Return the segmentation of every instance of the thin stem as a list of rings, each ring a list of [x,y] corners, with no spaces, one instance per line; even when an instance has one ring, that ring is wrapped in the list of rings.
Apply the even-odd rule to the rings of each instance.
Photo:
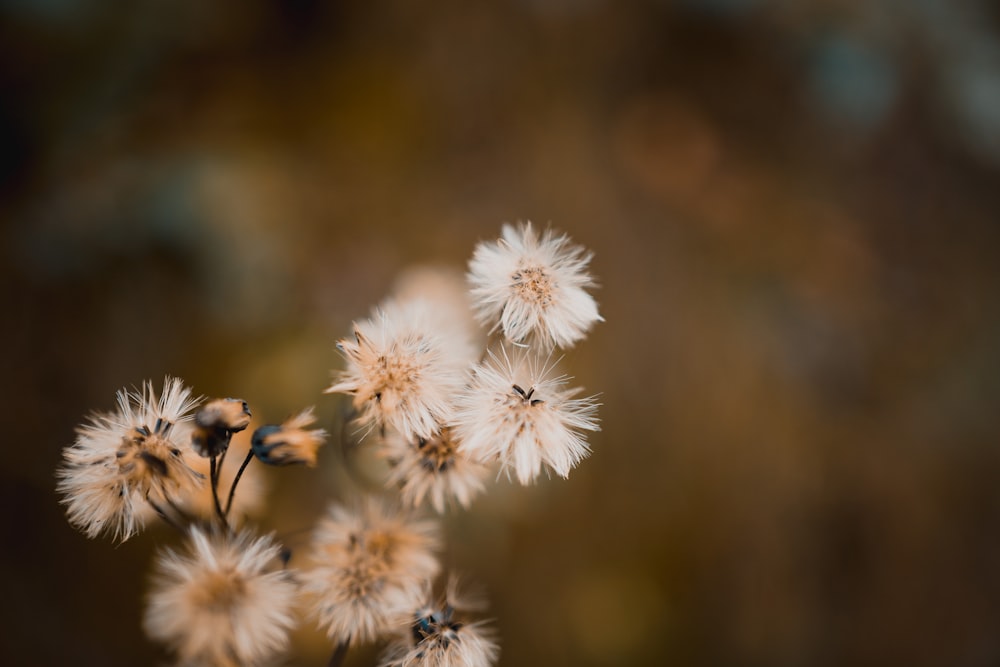
[[[185,532],[184,528],[168,515],[166,511],[161,507],[147,495],[146,500],[154,510],[159,517],[167,524],[184,535]]]
[[[223,450],[221,454],[218,458],[218,468],[220,475],[226,455],[228,451],[228,447],[229,443],[227,439],[227,447]]]
[[[189,524],[193,522],[193,518],[189,513],[176,503],[176,501],[168,494],[164,491],[164,498],[169,506],[176,512],[179,517]]]
[[[230,488],[223,518],[227,517],[231,509],[235,493],[236,488],[245,470],[253,458],[253,450],[251,449],[247,454],[234,479]]]
[[[210,475],[212,494],[216,512],[224,529],[228,532],[229,528],[226,516],[222,510],[218,495],[219,471],[217,467],[216,457],[212,456],[210,459]]]
[[[328,667],[339,667],[341,666],[348,651],[350,640],[348,639],[338,643],[328,663]]]

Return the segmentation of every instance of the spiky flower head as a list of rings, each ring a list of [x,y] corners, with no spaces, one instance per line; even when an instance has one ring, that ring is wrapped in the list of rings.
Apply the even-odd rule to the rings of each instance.
[[[565,479],[570,471],[590,450],[582,432],[599,430],[596,412],[598,406],[595,397],[574,398],[581,390],[566,388],[568,376],[555,374],[555,365],[522,349],[510,354],[503,346],[499,355],[491,351],[487,359],[475,368],[470,385],[460,397],[454,427],[459,439],[461,452],[483,463],[498,461],[508,474],[512,470],[521,484],[532,483],[545,466]]]
[[[106,532],[117,540],[124,541],[136,533],[142,526],[150,506],[158,508],[177,502],[198,490],[203,478],[186,462],[194,456],[190,446],[190,412],[198,402],[180,379],[166,378],[162,392],[158,397],[150,381],[139,390],[120,390],[117,395],[118,407],[116,412],[92,415],[88,422],[78,427],[76,441],[64,449],[63,462],[57,473],[57,490],[62,496],[70,523],[92,538]]]
[[[408,439],[395,432],[389,432],[380,444],[379,454],[392,465],[386,484],[398,488],[403,502],[414,507],[420,506],[425,500],[429,501],[438,513],[444,512],[446,505],[456,502],[466,509],[473,498],[484,490],[484,479],[488,471],[488,467],[473,459],[460,448],[454,429],[446,425],[430,438]]]
[[[575,244],[566,236],[547,229],[539,238],[529,221],[517,226],[505,224],[502,229],[502,237],[494,242],[482,242],[477,245],[469,265],[468,279],[477,317],[484,326],[501,331],[510,342],[529,344],[537,340],[543,348],[570,347],[583,338],[596,322],[602,321],[595,300],[585,289],[595,284],[587,269],[593,255]]]
[[[252,436],[252,448],[255,456],[266,464],[279,466],[295,464],[305,464],[310,467],[315,467],[317,460],[317,450],[325,441],[327,434],[323,429],[306,429],[316,421],[312,406],[288,419],[280,425],[264,425],[257,429]]]
[[[281,548],[270,536],[256,537],[246,531],[230,536],[210,535],[193,527],[185,551],[181,553],[168,550],[160,554],[156,564],[154,585],[144,617],[144,629],[150,637],[171,647],[183,664],[223,666],[259,665],[267,662],[287,646],[289,632],[295,625],[294,609],[297,587],[289,571],[283,569],[280,558]]]
[[[352,508],[334,504],[316,528],[311,557],[313,567],[303,575],[304,589],[311,597],[311,612],[327,635],[336,642],[368,642],[391,629],[391,621],[402,611],[414,607],[419,603],[424,585],[438,573],[439,565],[434,552],[438,547],[438,525],[433,521],[416,519],[411,513],[374,497],[367,497]]]
[[[354,339],[343,339],[337,343],[347,362],[347,369],[338,374],[336,381],[325,393],[345,393],[353,396],[354,407],[359,413],[359,422],[370,427],[390,427],[411,438],[432,436],[439,424],[448,421],[452,412],[451,402],[461,385],[464,373],[470,362],[468,350],[455,346],[453,339],[439,334],[434,326],[433,313],[426,302],[388,302],[376,311],[372,318],[355,324]]]
[[[488,667],[496,662],[499,655],[499,646],[490,630],[485,627],[485,622],[467,622],[464,612],[481,606],[468,603],[457,594],[457,579],[451,578],[446,593],[440,600],[433,597],[430,585],[425,589],[424,602],[420,608],[410,614],[404,626],[405,630],[387,648],[382,656],[380,667]]]
[[[233,434],[245,430],[250,423],[252,417],[248,404],[240,398],[217,398],[208,402],[195,413],[194,420],[195,427],[192,434],[192,447],[199,456],[209,458],[221,455],[228,447]]]

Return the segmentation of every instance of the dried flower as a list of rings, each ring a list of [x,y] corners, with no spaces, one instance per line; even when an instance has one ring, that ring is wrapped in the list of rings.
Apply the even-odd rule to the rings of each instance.
[[[529,222],[517,226],[503,225],[502,238],[494,242],[483,242],[478,245],[469,264],[468,278],[479,321],[494,330],[501,329],[508,340],[517,343],[529,343],[537,339],[544,348],[571,346],[583,338],[596,322],[604,320],[599,314],[595,300],[584,288],[593,286],[594,282],[587,270],[593,255],[579,246],[573,245],[568,237],[547,229],[539,239]]]
[[[269,660],[287,646],[289,632],[295,625],[293,610],[297,590],[290,573],[282,568],[280,560],[281,547],[270,537],[257,537],[245,532],[230,537],[210,536],[198,529],[192,529],[186,552],[181,554],[168,550],[158,557],[154,586],[144,618],[144,628],[149,636],[172,647],[184,663],[203,665],[258,665]]]
[[[461,450],[473,459],[483,462],[498,460],[506,471],[513,469],[521,485],[531,483],[542,470],[543,464],[565,479],[575,465],[590,452],[581,431],[599,431],[596,414],[597,404],[594,397],[576,399],[579,389],[565,389],[568,376],[554,376],[554,364],[548,365],[520,349],[512,360],[504,347],[501,358],[491,351],[487,360],[475,368],[470,386],[458,399],[458,410],[454,427],[461,443]]]
[[[353,509],[334,504],[316,528],[312,553],[313,568],[304,574],[304,588],[312,597],[311,612],[330,638],[337,642],[369,641],[389,630],[391,620],[401,612],[418,606],[424,584],[437,574],[439,565],[434,553],[438,546],[438,527],[434,521],[414,519],[411,514],[370,496]]]
[[[279,466],[304,463],[310,467],[315,467],[317,460],[317,450],[324,442],[327,435],[324,429],[305,430],[316,421],[312,406],[295,415],[279,425],[264,425],[257,429],[252,436],[252,448],[255,456],[266,464]]]
[[[448,337],[440,336],[432,325],[433,314],[424,302],[388,303],[377,310],[373,318],[355,324],[354,340],[345,339],[337,342],[349,365],[325,393],[341,392],[352,395],[354,407],[359,411],[359,422],[371,426],[388,426],[410,437],[430,437],[452,414],[451,400],[460,387],[463,375],[470,362],[469,350],[455,348]]]
[[[228,448],[232,435],[247,428],[252,417],[248,404],[241,399],[231,398],[218,398],[209,402],[196,412],[194,419],[195,427],[192,436],[192,447],[199,456],[208,458],[218,456]]]
[[[455,432],[451,427],[446,426],[430,438],[407,439],[395,432],[388,433],[381,443],[379,453],[390,462],[392,468],[386,484],[399,487],[402,501],[416,508],[428,498],[437,513],[443,513],[446,504],[456,500],[464,509],[468,507],[473,497],[485,490],[483,482],[488,470],[487,466],[473,460],[460,448]]]
[[[451,578],[444,599],[434,600],[429,585],[425,591],[424,605],[411,614],[405,624],[406,631],[388,646],[382,657],[380,667],[488,667],[496,662],[499,654],[499,646],[493,637],[493,633],[484,628],[484,622],[467,623],[455,613],[471,608],[457,594],[457,579]]]
[[[145,383],[141,391],[121,391],[117,393],[118,408],[117,412],[91,415],[89,422],[77,428],[77,440],[63,451],[64,461],[57,473],[58,490],[67,509],[68,521],[92,538],[106,532],[121,542],[134,535],[143,524],[147,501],[160,511],[165,504],[172,505],[198,489],[203,478],[188,465],[185,458],[190,455],[190,410],[198,403],[180,379],[166,378],[161,396],[157,396],[150,382]]]

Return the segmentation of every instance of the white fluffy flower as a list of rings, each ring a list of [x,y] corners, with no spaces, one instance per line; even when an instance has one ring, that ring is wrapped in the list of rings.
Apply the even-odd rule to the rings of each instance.
[[[456,594],[456,579],[451,579],[445,599],[433,600],[429,585],[425,591],[424,604],[408,616],[403,625],[404,631],[390,644],[382,655],[380,667],[489,667],[495,663],[499,654],[499,646],[495,640],[492,631],[481,621],[469,623],[460,612],[470,609]]]
[[[546,229],[540,239],[529,222],[515,227],[508,224],[502,227],[502,238],[494,242],[482,242],[476,248],[469,264],[468,279],[478,319],[486,326],[502,330],[507,339],[516,343],[528,343],[537,340],[546,348],[571,346],[583,338],[596,322],[602,321],[595,300],[585,289],[595,284],[587,270],[592,254],[573,244],[567,236]]]
[[[460,447],[453,428],[446,426],[430,438],[407,439],[395,432],[389,432],[380,444],[379,454],[390,462],[391,470],[386,485],[398,487],[403,501],[416,508],[428,499],[438,513],[443,513],[446,505],[457,501],[463,508],[467,508],[473,498],[484,490],[484,479],[488,470],[486,466],[471,459]]]
[[[92,538],[102,533],[109,533],[116,539],[123,541],[135,534],[142,525],[150,504],[162,510],[166,504],[174,504],[197,492],[204,478],[187,463],[195,458],[190,446],[190,411],[198,402],[181,380],[166,378],[162,394],[158,397],[150,382],[145,383],[141,391],[121,391],[117,393],[118,409],[115,413],[93,415],[88,423],[78,427],[76,441],[63,451],[64,463],[57,472],[58,486],[70,523]]]
[[[487,360],[475,368],[470,386],[459,398],[455,427],[463,452],[482,462],[498,460],[505,471],[513,470],[520,484],[532,483],[545,465],[564,479],[576,464],[590,452],[582,431],[599,431],[595,397],[573,398],[580,390],[565,388],[568,377],[554,375],[554,365],[547,365],[521,349],[512,357],[501,347],[502,355],[498,356],[491,351]]]
[[[331,639],[338,643],[370,641],[389,630],[393,619],[403,610],[418,606],[425,583],[437,574],[440,566],[434,552],[438,547],[438,527],[436,522],[416,519],[408,512],[371,497],[352,508],[334,504],[320,522],[315,533],[311,558],[313,566],[303,574],[304,590],[310,595],[312,614]]]
[[[269,537],[256,537],[246,532],[230,537],[211,536],[192,528],[186,553],[180,554],[167,550],[157,561],[154,587],[144,616],[144,627],[148,635],[171,646],[184,664],[227,666],[259,665],[268,661],[287,646],[289,633],[295,624],[294,606],[298,589],[289,571],[282,569],[280,559],[281,547]]]
[[[347,369],[339,374],[336,380],[326,393],[340,392],[352,395],[354,407],[359,411],[359,422],[369,426],[388,426],[412,438],[433,436],[438,426],[451,418],[453,397],[460,388],[464,373],[470,362],[470,350],[456,345],[451,338],[438,333],[435,327],[433,310],[424,302],[388,303],[378,310],[372,318],[355,324],[354,340],[344,339],[337,344],[347,361]]]

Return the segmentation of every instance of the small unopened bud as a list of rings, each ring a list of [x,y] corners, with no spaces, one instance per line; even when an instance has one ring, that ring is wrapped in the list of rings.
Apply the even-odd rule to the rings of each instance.
[[[305,428],[314,422],[313,408],[310,407],[279,425],[265,425],[258,428],[252,436],[251,445],[254,455],[264,464],[280,466],[296,464],[304,464],[311,467],[316,465],[318,448],[325,440],[327,433],[322,429],[306,430]]]
[[[195,427],[192,434],[192,448],[202,457],[215,457],[226,451],[233,434],[245,430],[251,421],[251,414],[248,404],[241,399],[231,398],[219,398],[211,401],[201,408],[194,416]]]

